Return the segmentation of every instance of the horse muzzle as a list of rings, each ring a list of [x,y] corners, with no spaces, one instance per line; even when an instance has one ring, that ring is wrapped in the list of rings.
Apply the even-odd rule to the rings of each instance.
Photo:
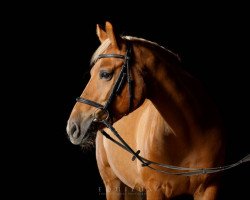
[[[66,130],[70,140],[72,144],[79,145],[83,143],[88,138],[89,134],[90,134],[89,129],[93,121],[93,118],[89,119],[88,119],[81,121],[83,122],[78,122],[74,120],[70,120],[68,121]]]

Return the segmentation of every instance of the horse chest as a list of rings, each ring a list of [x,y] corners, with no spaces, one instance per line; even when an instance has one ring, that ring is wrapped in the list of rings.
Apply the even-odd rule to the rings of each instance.
[[[138,185],[142,185],[139,169],[137,162],[138,161],[132,161],[131,158],[131,154],[130,154],[109,141],[105,139],[103,140],[104,148],[106,152],[108,162],[111,168],[117,177],[124,183],[130,187],[133,188]]]

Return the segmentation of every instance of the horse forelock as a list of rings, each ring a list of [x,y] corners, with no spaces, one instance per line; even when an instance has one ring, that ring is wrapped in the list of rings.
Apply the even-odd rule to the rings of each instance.
[[[110,45],[111,43],[109,39],[106,39],[106,40],[101,43],[101,44],[94,53],[91,59],[90,64],[93,65],[96,61],[97,60],[99,55],[103,53]]]

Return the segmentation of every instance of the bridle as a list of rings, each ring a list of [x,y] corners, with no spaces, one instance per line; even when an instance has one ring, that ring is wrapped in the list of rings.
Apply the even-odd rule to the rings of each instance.
[[[101,104],[85,98],[80,97],[76,98],[76,101],[82,103],[87,104],[101,110],[106,113],[107,118],[106,116],[105,121],[106,119],[107,121],[110,116],[110,111],[109,109],[111,104],[116,96],[117,95],[119,95],[124,85],[126,80],[128,84],[129,102],[128,114],[131,110],[133,106],[133,98],[132,83],[132,79],[130,66],[131,54],[131,47],[130,43],[127,42],[127,48],[126,53],[125,55],[117,54],[100,54],[94,62],[95,64],[99,59],[106,58],[113,58],[122,59],[125,61],[124,62],[119,75],[116,81],[109,97],[105,104],[106,105],[101,105]],[[94,122],[95,121],[101,121],[104,119],[99,119],[95,116]]]
[[[132,109],[133,103],[132,79],[130,65],[132,50],[131,43],[127,42],[127,49],[125,55],[117,54],[100,54],[97,58],[94,63],[103,58],[112,58],[123,59],[124,63],[122,67],[119,75],[116,81],[109,97],[105,105],[96,102],[85,98],[80,97],[76,98],[76,101],[82,103],[87,104],[100,110],[107,114],[104,119],[99,119],[96,115],[93,121],[102,123],[108,128],[109,128],[114,135],[120,140],[118,141],[116,140],[103,130],[100,131],[105,137],[133,155],[132,160],[138,159],[142,163],[142,167],[147,167],[158,172],[173,175],[179,175],[188,176],[206,174],[214,173],[227,170],[231,168],[235,167],[243,163],[250,161],[250,154],[249,154],[237,162],[229,165],[219,167],[209,168],[192,168],[182,167],[164,164],[151,161],[146,159],[139,155],[140,150],[135,152],[124,140],[115,129],[109,122],[110,116],[110,112],[109,108],[115,97],[120,93],[122,88],[127,80],[128,85],[129,97],[129,105],[128,114]],[[151,166],[153,165],[170,170],[170,171],[165,170],[153,167]]]

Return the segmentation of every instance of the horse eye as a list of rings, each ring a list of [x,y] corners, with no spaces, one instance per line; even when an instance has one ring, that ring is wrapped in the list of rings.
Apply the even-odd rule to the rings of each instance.
[[[100,71],[100,75],[99,73],[100,79],[110,80],[112,77],[113,73],[105,71]]]

